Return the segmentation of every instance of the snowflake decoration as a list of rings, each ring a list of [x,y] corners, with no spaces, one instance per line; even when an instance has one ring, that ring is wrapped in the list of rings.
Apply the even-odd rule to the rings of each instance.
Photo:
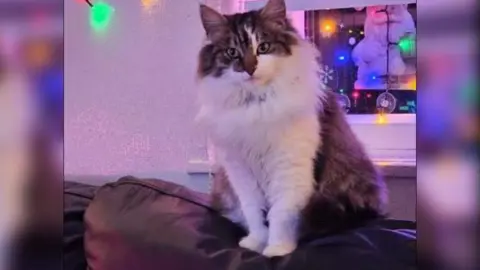
[[[319,69],[319,70],[318,74],[320,78],[321,88],[325,90],[328,83],[333,80],[333,78],[334,70],[327,65],[322,65]]]

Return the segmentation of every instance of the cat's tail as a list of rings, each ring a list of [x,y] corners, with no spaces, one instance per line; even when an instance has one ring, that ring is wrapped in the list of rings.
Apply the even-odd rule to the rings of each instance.
[[[303,211],[304,230],[308,232],[329,233],[336,233],[364,226],[373,221],[386,218],[387,214],[375,204],[377,204],[377,199],[373,197],[367,199],[363,197],[362,202],[371,202],[371,205],[361,205],[358,201],[354,201],[347,195],[338,195],[334,197],[319,193],[315,193],[311,198],[309,202]]]

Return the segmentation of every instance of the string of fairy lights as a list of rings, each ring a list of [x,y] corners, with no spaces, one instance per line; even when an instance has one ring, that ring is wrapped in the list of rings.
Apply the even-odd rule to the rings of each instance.
[[[346,27],[343,22],[343,18],[338,18],[338,12],[333,13],[334,16],[328,16],[328,10],[325,16],[316,17],[312,12],[307,13],[307,20],[309,24],[307,27],[307,35],[310,40],[315,43],[316,37],[321,37],[320,39],[328,40],[334,37],[337,40],[336,34],[341,34],[342,39],[346,36],[349,45],[353,48],[360,40],[365,35],[364,31],[357,28]],[[387,50],[386,77],[384,84],[384,92],[377,97],[377,108],[378,112],[377,123],[382,124],[386,124],[386,119],[385,114],[390,113],[396,106],[396,98],[389,92],[392,88],[392,84],[389,70],[390,50]],[[401,38],[395,43],[388,40],[390,27],[387,27],[387,33],[386,35],[388,46],[396,46],[403,57],[411,58],[415,56],[416,48],[416,41],[414,35],[407,35]],[[329,79],[333,79],[329,85],[332,89],[337,89],[346,107],[350,107],[350,98],[344,93],[344,89],[333,85],[338,84],[338,77],[333,74],[337,72],[335,68],[333,69],[328,66],[324,66],[321,75]],[[374,74],[371,74],[367,80],[368,85],[360,85],[355,82],[351,96],[355,102],[360,96],[358,89],[379,89],[382,79]],[[336,55],[332,63],[337,68],[345,65],[349,59],[350,55],[349,49],[345,49],[345,46],[340,45],[332,55]],[[416,81],[415,76],[408,76],[408,81],[400,83],[409,90],[416,90]],[[387,26],[390,22],[388,11],[384,9],[377,12],[385,12],[387,17]],[[409,101],[401,108],[404,112],[407,106],[415,106]],[[355,15],[349,18],[354,22],[349,24],[355,26]],[[367,98],[373,97],[371,93],[368,92],[363,96]],[[398,86],[399,81],[395,83]]]
[[[107,3],[102,1],[94,2],[93,4],[91,0],[83,0],[90,8],[90,24],[93,28],[94,30],[98,31],[102,31],[106,29],[109,25],[112,19],[112,18],[114,11],[113,7]]]
[[[87,4],[90,8],[90,24],[95,31],[99,32],[107,29],[111,23],[115,9],[108,3],[101,0],[97,1],[87,0],[77,0]],[[141,0],[140,2],[143,10],[148,13],[152,12],[156,7],[160,7],[160,3],[164,3],[160,0]]]

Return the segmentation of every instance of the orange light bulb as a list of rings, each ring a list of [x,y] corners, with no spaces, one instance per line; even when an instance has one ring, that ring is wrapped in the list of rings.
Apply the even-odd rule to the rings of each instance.
[[[159,0],[141,0],[142,5],[144,9],[149,10],[155,6],[155,4],[156,6]]]
[[[408,88],[412,90],[416,90],[416,80],[415,78],[411,80],[408,82]]]
[[[329,37],[336,32],[337,25],[334,19],[325,19],[319,22],[319,29],[323,37]]]
[[[376,123],[379,124],[386,124],[387,122],[386,116],[383,114],[378,114],[377,116]]]

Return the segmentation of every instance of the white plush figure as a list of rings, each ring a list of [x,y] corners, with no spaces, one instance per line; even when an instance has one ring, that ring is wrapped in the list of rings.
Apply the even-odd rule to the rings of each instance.
[[[358,43],[352,52],[352,59],[358,67],[357,80],[355,84],[355,88],[383,88],[385,85],[378,80],[378,76],[387,75],[402,75],[412,72],[407,70],[405,63],[402,58],[399,45],[390,45],[389,53],[387,53],[388,43],[398,43],[402,37],[409,35],[415,36],[415,26],[413,18],[407,9],[407,5],[391,5],[387,6],[374,6],[366,8],[366,17],[364,25],[364,39]],[[389,24],[389,40],[387,38],[387,28]],[[387,68],[387,55],[389,55],[388,71]],[[388,13],[388,19],[390,23],[387,25],[387,11]]]

